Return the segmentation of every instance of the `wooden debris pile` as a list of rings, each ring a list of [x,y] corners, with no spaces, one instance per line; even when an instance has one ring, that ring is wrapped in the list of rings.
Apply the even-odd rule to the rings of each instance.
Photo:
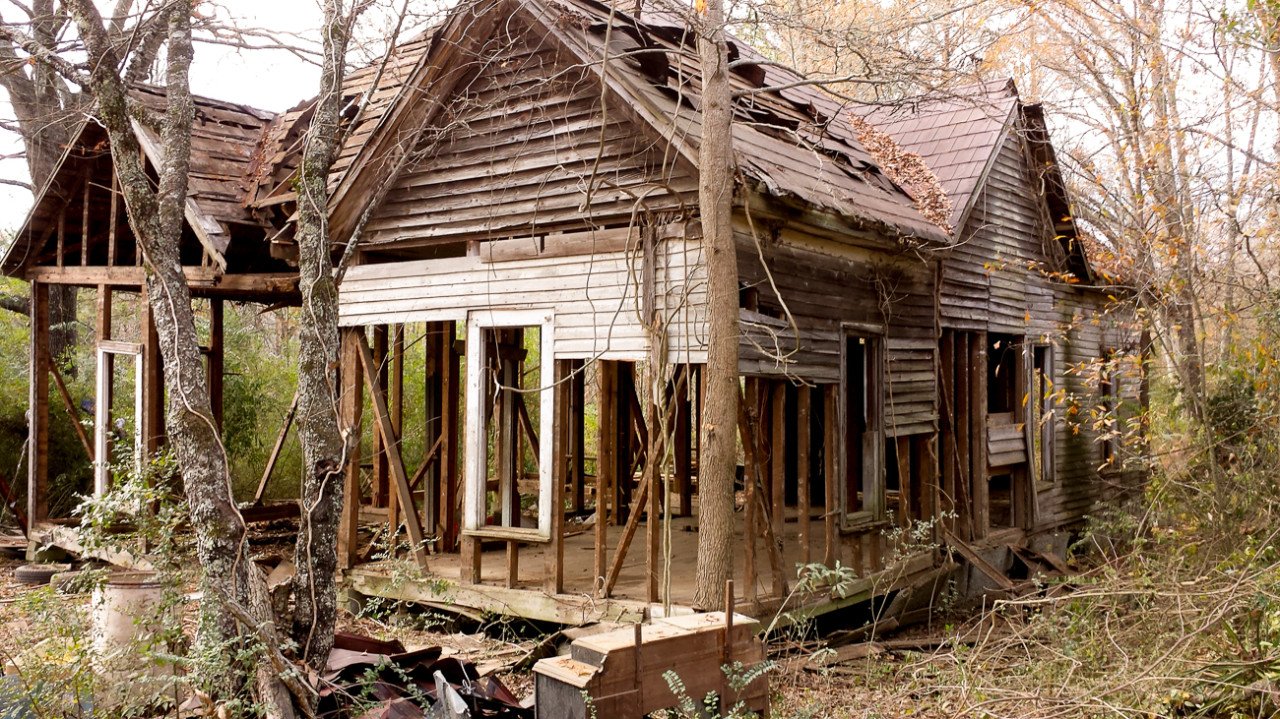
[[[327,719],[531,719],[535,716],[502,682],[491,676],[482,677],[473,663],[454,656],[444,656],[439,646],[408,651],[398,640],[384,641],[339,632],[322,677],[318,716]]]

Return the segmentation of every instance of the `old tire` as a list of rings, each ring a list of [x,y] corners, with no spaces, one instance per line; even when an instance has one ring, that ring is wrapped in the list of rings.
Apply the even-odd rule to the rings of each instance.
[[[31,564],[18,567],[14,574],[16,580],[23,585],[39,586],[48,584],[53,575],[70,570],[70,565],[64,564]]]

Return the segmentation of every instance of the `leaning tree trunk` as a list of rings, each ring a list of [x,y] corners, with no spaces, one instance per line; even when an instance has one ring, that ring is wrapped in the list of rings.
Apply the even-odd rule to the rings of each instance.
[[[220,697],[244,696],[251,687],[256,699],[266,704],[271,716],[292,716],[291,704],[278,676],[265,661],[253,666],[232,658],[244,644],[243,630],[268,643],[267,652],[276,651],[273,623],[263,575],[246,554],[246,525],[234,502],[226,453],[213,417],[191,299],[179,253],[189,175],[191,129],[195,111],[187,77],[192,57],[190,20],[193,0],[178,0],[170,19],[167,59],[167,111],[161,136],[165,161],[159,169],[159,190],[153,191],[130,120],[130,109],[115,52],[92,0],[67,1],[86,47],[92,70],[91,85],[98,102],[97,118],[108,130],[112,154],[129,222],[143,253],[148,294],[166,370],[165,381],[169,400],[166,427],[183,478],[206,600],[202,604],[201,639],[207,650],[201,655],[222,660],[201,669],[211,675],[201,676]]]
[[[709,337],[705,382],[707,395],[703,411],[699,489],[699,536],[694,605],[708,610],[721,606],[726,581],[732,577],[736,454],[735,434],[739,401],[738,358],[739,326],[738,275],[731,217],[735,167],[731,140],[732,108],[727,46],[725,41],[723,0],[706,0],[699,29],[698,49],[703,70],[702,131],[699,161],[699,204],[704,243],[708,257],[708,312]]]
[[[299,354],[299,434],[304,460],[301,524],[296,543],[295,608],[291,634],[302,651],[303,659],[315,669],[322,669],[331,648],[337,615],[337,536],[344,496],[343,472],[344,436],[338,413],[340,402],[337,372],[339,361],[338,298],[327,223],[327,179],[338,145],[344,66],[348,35],[342,0],[326,0],[324,7],[324,58],[320,93],[307,137],[298,180],[299,207],[296,236],[299,249],[300,290],[303,304]],[[351,366],[343,371],[359,371]]]

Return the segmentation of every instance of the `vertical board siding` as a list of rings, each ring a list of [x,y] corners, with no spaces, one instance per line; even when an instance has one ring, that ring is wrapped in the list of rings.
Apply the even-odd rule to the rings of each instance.
[[[1062,253],[1046,220],[1046,211],[1024,149],[1023,139],[1016,130],[1005,136],[955,247],[943,261],[940,313],[945,327],[963,330],[1009,333],[1054,346],[1053,385],[1061,400],[1055,406],[1055,471],[1051,482],[1043,482],[1037,491],[1037,528],[1046,528],[1079,521],[1114,489],[1101,480],[1099,470],[1105,462],[1105,448],[1095,423],[1102,398],[1099,393],[1097,365],[1108,349],[1128,350],[1137,334],[1132,317],[1115,309],[1106,294],[1089,291],[1062,281],[1053,271],[1061,265]],[[1139,382],[1134,378],[1119,382],[1121,395],[1136,406]]]

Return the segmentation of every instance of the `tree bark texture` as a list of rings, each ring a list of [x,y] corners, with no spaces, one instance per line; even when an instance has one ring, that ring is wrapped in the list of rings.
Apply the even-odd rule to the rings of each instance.
[[[169,17],[167,64],[167,111],[161,135],[165,161],[158,170],[158,189],[153,191],[130,120],[125,86],[118,73],[119,60],[93,0],[68,0],[67,4],[84,41],[92,70],[91,84],[98,106],[97,118],[106,127],[127,215],[144,257],[147,291],[164,363],[168,403],[166,427],[183,479],[205,592],[200,639],[209,649],[228,657],[226,665],[213,668],[209,688],[223,697],[244,696],[251,686],[256,699],[266,704],[271,717],[293,715],[279,678],[266,661],[254,666],[233,666],[228,655],[244,642],[242,629],[229,604],[245,609],[257,623],[251,632],[259,638],[272,638],[274,627],[263,574],[246,555],[246,525],[234,502],[226,455],[212,411],[193,309],[179,254],[190,165],[190,138],[195,109],[187,79],[192,56],[190,20],[193,0],[177,0]]]
[[[723,0],[706,0],[699,19],[698,50],[703,70],[702,115],[702,134],[699,152],[699,205],[704,243],[708,259],[708,318],[709,334],[705,384],[706,391],[701,438],[699,537],[694,604],[700,609],[721,608],[726,581],[732,577],[734,521],[734,487],[736,463],[735,435],[739,397],[738,360],[739,324],[738,273],[731,217],[735,166],[732,144],[732,103]]]
[[[327,180],[339,141],[344,65],[349,31],[342,0],[324,1],[323,62],[320,93],[307,135],[298,181],[299,206],[296,232],[303,311],[300,325],[298,429],[303,454],[302,503],[301,524],[296,544],[295,607],[291,632],[307,663],[322,670],[332,645],[337,612],[337,537],[344,497],[343,471],[346,443],[360,440],[340,425],[338,296],[327,223]],[[344,371],[359,372],[358,368],[348,366]]]

